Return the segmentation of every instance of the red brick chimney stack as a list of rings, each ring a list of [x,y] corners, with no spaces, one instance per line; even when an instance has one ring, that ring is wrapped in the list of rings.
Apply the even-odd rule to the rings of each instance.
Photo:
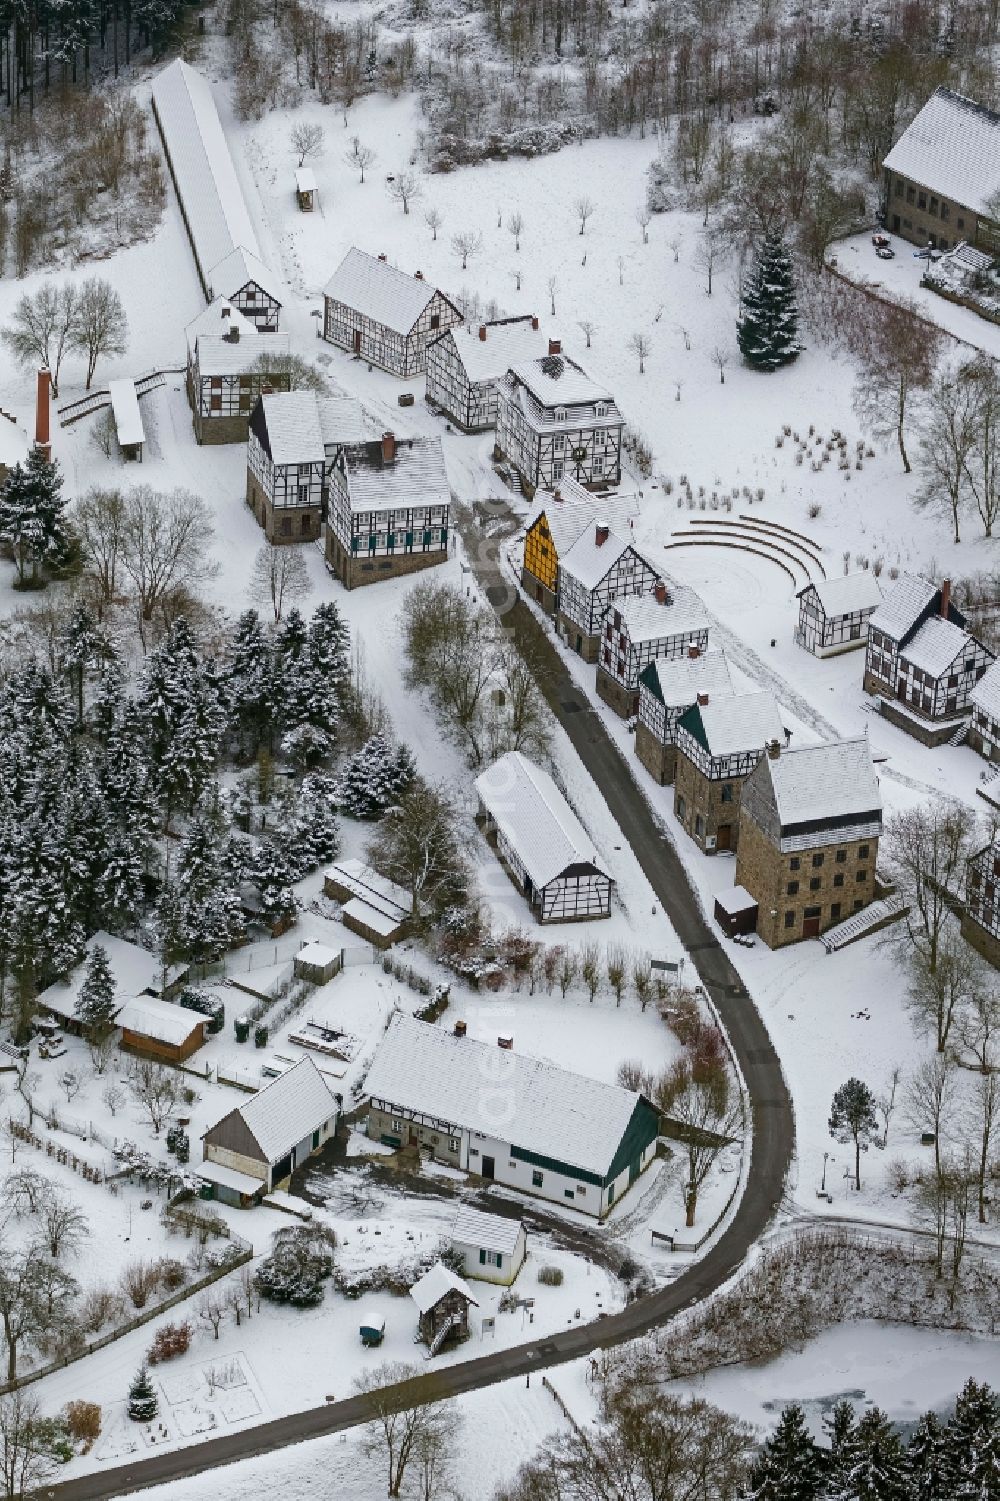
[[[660,605],[666,605],[666,584],[661,580],[657,580],[654,589],[654,595],[656,602]]]
[[[950,579],[946,579],[942,582],[941,589],[941,598],[940,613],[942,618],[948,620],[951,598],[951,583]]]
[[[539,327],[539,320],[537,316],[532,316],[531,321],[532,330],[537,331]]]
[[[561,341],[549,338],[548,350],[549,356],[556,356],[561,354]]]
[[[383,252],[378,254],[378,261],[385,263],[387,259],[386,253]]]
[[[562,503],[563,499],[561,492],[558,486],[556,486],[553,492],[553,497],[555,501]]]
[[[480,325],[478,333],[479,340],[486,343],[487,337],[487,329],[486,325]]]
[[[770,741],[767,747],[767,754],[770,759],[775,760],[780,759],[781,749],[780,742],[776,739]]]
[[[424,280],[423,274],[421,270],[417,270],[414,274],[415,279],[420,280]]]
[[[701,653],[699,645],[693,642],[689,643],[688,652],[688,659],[695,660],[699,658]]]
[[[396,440],[393,432],[385,432],[382,436],[381,443],[383,464],[393,464],[396,453]]]
[[[608,539],[610,533],[609,528],[606,522],[602,520],[597,520],[595,530],[595,542],[597,547],[602,547]]]
[[[709,693],[698,692],[697,697],[697,702],[699,706],[706,706],[709,702]]]
[[[51,379],[48,367],[41,367],[37,375],[36,398],[36,428],[35,439],[36,445],[42,448],[48,460],[50,453],[50,401]]]

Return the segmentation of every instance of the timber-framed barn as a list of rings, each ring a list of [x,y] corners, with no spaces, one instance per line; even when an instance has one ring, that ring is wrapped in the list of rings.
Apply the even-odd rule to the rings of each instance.
[[[463,321],[462,313],[443,293],[428,283],[419,271],[413,276],[389,265],[384,254],[374,257],[354,247],[348,252],[324,289],[323,338],[393,375],[406,378],[426,370],[427,345],[447,329]]]

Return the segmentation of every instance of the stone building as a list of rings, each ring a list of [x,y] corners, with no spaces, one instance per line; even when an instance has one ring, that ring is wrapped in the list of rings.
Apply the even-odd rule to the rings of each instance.
[[[735,881],[758,903],[757,932],[772,949],[814,936],[868,905],[876,895],[876,866],[882,823],[882,802],[866,736],[859,738],[783,751],[777,743],[760,759],[742,787]]]
[[[995,257],[1000,251],[1000,114],[941,86],[934,92],[890,151],[883,164],[883,212],[885,227],[909,241],[947,251],[962,241]]]
[[[425,399],[464,432],[483,431],[496,425],[498,399],[497,386],[511,366],[544,355],[547,345],[537,317],[526,315],[468,326],[455,327],[438,336],[427,346]]]
[[[681,715],[676,727],[676,756],[674,813],[684,830],[705,853],[732,850],[738,847],[740,795],[742,786],[767,747],[780,746],[786,736],[773,694],[766,692],[739,695],[725,694],[717,698],[700,692],[695,704]]]
[[[312,391],[264,392],[257,400],[250,418],[247,451],[246,501],[271,543],[318,540],[327,507],[330,471],[343,448],[362,443],[366,429],[360,402],[348,396],[320,397]]]
[[[703,696],[715,699],[734,692],[724,653],[716,651],[703,651],[697,646],[690,646],[686,656],[674,659],[659,659],[647,665],[639,674],[639,703],[635,742],[636,756],[657,782],[663,785],[672,783],[675,775],[677,724],[682,715]]]
[[[323,338],[402,379],[425,371],[428,344],[451,326],[463,322],[462,314],[441,291],[428,284],[419,271],[413,277],[389,265],[384,255],[374,257],[352,247],[324,289]]]
[[[398,439],[389,431],[380,440],[341,450],[328,475],[329,496],[326,535],[326,559],[329,569],[348,589],[420,570],[447,561],[450,519],[450,490],[440,438]]]
[[[553,487],[569,476],[585,487],[597,489],[619,485],[621,477],[621,449],[624,420],[607,388],[594,381],[577,362],[562,353],[560,341],[550,340],[548,355],[511,366],[499,384],[496,423],[496,455],[509,460],[519,475],[522,491],[531,499],[539,486]]]
[[[961,931],[964,938],[994,967],[1000,968],[1000,856],[1000,838],[994,836],[989,843],[970,857],[966,866],[965,891],[965,905],[961,917]]]
[[[652,593],[611,602],[605,613],[596,681],[597,694],[625,719],[639,712],[639,675],[645,667],[657,659],[675,659],[687,657],[693,646],[704,652],[708,645],[709,621],[701,600],[690,589],[669,585],[661,580],[656,583]]]

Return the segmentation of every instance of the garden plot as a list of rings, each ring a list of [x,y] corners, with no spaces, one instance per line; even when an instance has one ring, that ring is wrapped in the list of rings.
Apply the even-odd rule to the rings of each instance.
[[[116,1403],[106,1415],[103,1435],[93,1454],[100,1464],[119,1464],[155,1449],[175,1446],[177,1442],[207,1436],[259,1418],[263,1409],[256,1381],[245,1355],[238,1351],[221,1360],[195,1362],[180,1372],[167,1368],[150,1373],[159,1398],[158,1418],[149,1423],[137,1423],[129,1418],[126,1403]]]

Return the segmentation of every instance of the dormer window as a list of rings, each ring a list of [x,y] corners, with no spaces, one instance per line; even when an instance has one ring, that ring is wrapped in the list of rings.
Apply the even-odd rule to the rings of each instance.
[[[555,420],[558,422],[565,422],[567,418],[567,413],[566,408],[561,406],[555,408]]]
[[[596,418],[603,418],[607,416],[607,407],[606,403],[601,402],[596,404]]]

